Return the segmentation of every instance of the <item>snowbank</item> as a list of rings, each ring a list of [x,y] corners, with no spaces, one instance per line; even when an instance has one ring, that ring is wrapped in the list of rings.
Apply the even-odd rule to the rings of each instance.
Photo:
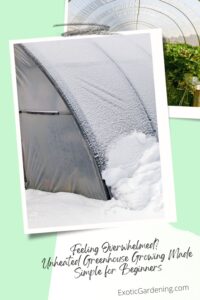
[[[118,205],[125,208],[133,210],[139,210],[143,209],[152,202],[154,202],[155,209],[160,209],[162,205],[161,172],[159,150],[159,145],[155,137],[147,136],[142,133],[137,133],[135,132],[130,135],[125,136],[119,139],[108,148],[107,153],[107,160],[108,160],[106,169],[102,174],[103,179],[105,179],[107,186],[111,187],[113,197],[118,200]]]
[[[106,201],[87,198],[83,196],[70,193],[50,193],[33,190],[27,190],[26,193],[29,229],[37,228],[95,224],[120,221],[128,221],[137,219],[158,218],[163,218],[163,208],[161,186],[161,177],[159,151],[159,145],[155,137],[145,136],[144,134],[135,132],[130,135],[124,136],[117,140],[108,148],[106,153],[107,161],[106,169],[103,171],[102,176],[110,187],[113,195],[113,199]]]

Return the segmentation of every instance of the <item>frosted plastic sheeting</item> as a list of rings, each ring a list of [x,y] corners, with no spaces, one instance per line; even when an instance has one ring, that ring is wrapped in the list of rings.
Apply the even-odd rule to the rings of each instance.
[[[60,41],[29,43],[23,45],[30,55],[34,57],[37,61],[55,82],[62,93],[64,99],[73,113],[83,133],[91,148],[100,168],[103,168],[105,164],[105,150],[110,143],[119,136],[123,134],[127,134],[135,130],[150,135],[156,135],[156,129],[154,126],[156,122],[152,72],[152,62],[150,44],[150,37],[147,33],[142,35],[114,36],[105,36],[80,39],[64,39]]]
[[[80,194],[91,198],[100,199],[107,199],[104,190],[102,181],[99,179],[96,171],[94,162],[91,158],[86,144],[80,133],[72,116],[70,115],[40,115],[20,114],[23,150],[25,174],[27,181],[27,188],[29,188],[51,192],[67,192]]]
[[[98,45],[103,52],[114,60],[124,74],[124,75],[130,82],[135,89],[143,105],[145,110],[152,121],[153,128],[157,131],[156,105],[155,104],[155,95],[153,77],[153,69],[151,51],[151,43],[149,37],[147,40],[147,35],[141,35],[139,39],[139,44],[136,39],[134,43],[129,39],[125,36],[121,36],[121,44],[125,43],[126,47],[123,48],[123,52],[119,46],[118,37],[110,39],[109,38],[105,44],[100,38],[98,41]],[[131,62],[133,58],[138,62],[133,64],[129,62]],[[142,76],[138,75],[142,73]],[[115,49],[115,51],[112,50]]]
[[[109,25],[112,31],[154,28],[162,28],[164,36],[172,41],[185,42],[195,45],[199,45],[200,27],[200,2],[197,0],[123,0],[113,0],[109,1],[97,0],[74,0],[69,2],[68,15],[68,21],[73,23],[77,22],[90,23],[94,22],[100,24]]]

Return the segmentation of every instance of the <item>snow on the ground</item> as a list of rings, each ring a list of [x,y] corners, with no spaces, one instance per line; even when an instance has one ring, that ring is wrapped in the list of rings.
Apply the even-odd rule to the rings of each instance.
[[[28,215],[28,223],[30,229],[37,228],[95,224],[122,221],[128,221],[137,219],[158,218],[163,218],[163,211],[159,149],[159,145],[155,137],[147,136],[141,133],[134,132],[130,135],[122,137],[113,143],[107,150],[107,165],[102,175],[108,185],[111,189],[113,197],[110,201],[106,201],[87,198],[81,195],[70,193],[51,193],[30,189],[26,191],[26,195]]]

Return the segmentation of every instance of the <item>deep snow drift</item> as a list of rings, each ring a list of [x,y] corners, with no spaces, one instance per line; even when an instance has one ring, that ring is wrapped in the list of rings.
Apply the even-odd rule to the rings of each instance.
[[[155,205],[155,208],[159,209],[162,204],[161,199],[161,174],[159,150],[159,145],[157,142],[155,137],[147,136],[142,133],[133,132],[131,135],[125,136],[119,139],[108,148],[107,155],[108,160],[106,170],[102,172],[103,179],[105,179],[107,186],[111,187],[113,197],[118,200],[118,206],[132,210],[138,210],[143,209],[153,201]]]
[[[70,193],[51,193],[33,190],[27,190],[26,193],[29,229],[38,228],[60,226],[84,225],[118,221],[128,221],[136,219],[159,218],[163,217],[163,209],[159,149],[159,145],[155,137],[147,136],[142,133],[133,132],[132,134],[122,137],[117,140],[108,148],[106,153],[107,161],[106,169],[103,171],[102,176],[110,187],[113,195],[113,199],[109,201],[90,199],[83,196]]]

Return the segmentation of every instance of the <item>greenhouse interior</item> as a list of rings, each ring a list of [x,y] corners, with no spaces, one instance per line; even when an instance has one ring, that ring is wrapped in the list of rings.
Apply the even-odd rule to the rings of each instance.
[[[70,0],[67,15],[67,22],[74,24],[96,24],[108,26],[110,31],[139,30],[161,28],[163,32],[165,61],[166,69],[166,78],[168,98],[168,104],[174,106],[200,106],[200,14],[200,2],[196,0],[108,0]]]

